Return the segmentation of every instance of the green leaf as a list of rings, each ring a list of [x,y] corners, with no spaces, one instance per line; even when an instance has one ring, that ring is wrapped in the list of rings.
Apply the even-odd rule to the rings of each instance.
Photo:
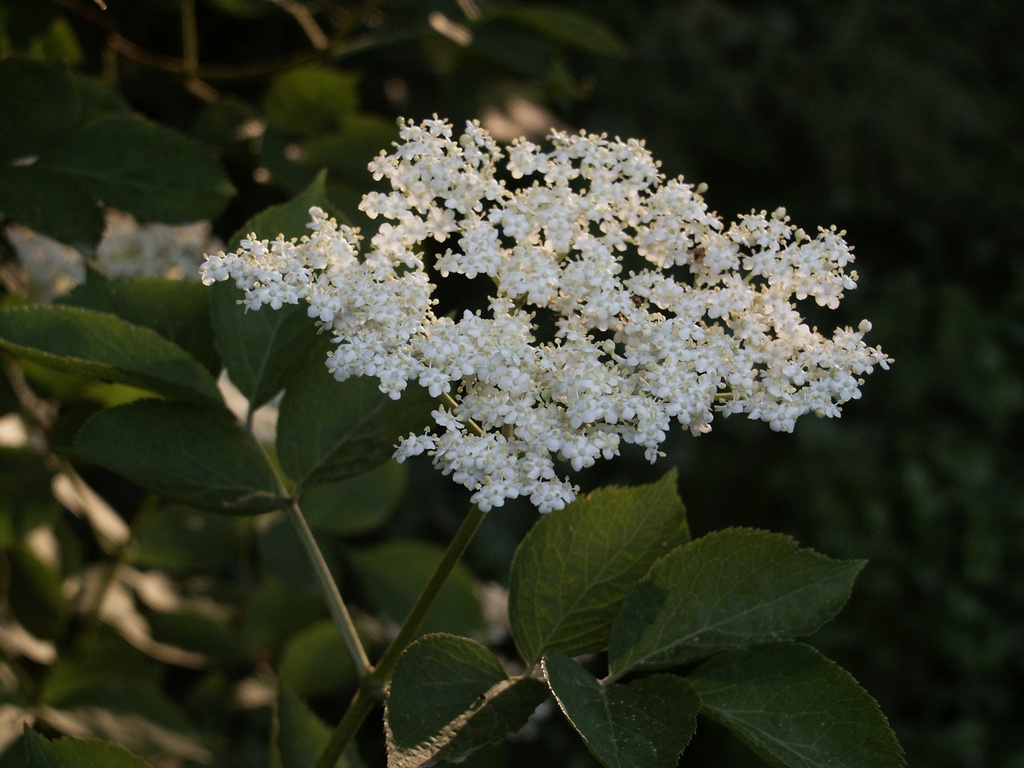
[[[398,130],[395,122],[372,115],[355,114],[345,120],[344,128],[308,140],[303,147],[303,163],[315,167],[325,167],[331,170],[333,179],[336,173],[365,185],[367,177],[367,166],[379,153],[382,148],[390,146],[398,137]]]
[[[425,390],[417,386],[410,386],[397,401],[380,391],[378,380],[368,377],[354,377],[342,382],[335,380],[324,364],[314,361],[291,382],[280,404],[277,438],[278,457],[285,473],[300,486],[310,482],[327,482],[351,477],[385,462],[393,455],[395,445],[402,436],[421,430],[428,422],[435,403]]]
[[[253,514],[281,507],[283,500],[278,497],[275,475],[258,448],[225,411],[163,401],[143,400],[97,412],[82,426],[70,451],[73,456],[105,467],[154,492],[198,506],[226,513]]]
[[[185,574],[214,571],[236,565],[242,553],[241,535],[236,520],[182,505],[147,506],[133,521],[133,544],[127,555],[127,561],[134,565]]]
[[[180,223],[215,217],[224,209],[234,190],[222,168],[206,146],[160,125],[131,117],[111,116],[93,120],[74,131],[61,144],[39,158],[36,166],[64,176],[68,182],[84,188],[107,205],[129,212],[141,220]]]
[[[877,704],[846,671],[803,643],[780,642],[724,653],[704,663],[689,678],[700,696],[702,713],[723,725],[771,765],[790,768],[899,768],[905,764],[901,748]]]
[[[271,746],[271,768],[312,768],[330,739],[331,729],[316,717],[307,704],[285,685],[281,684],[279,690],[274,715]],[[336,766],[340,768],[354,764],[342,757],[337,761]]]
[[[324,613],[324,602],[322,593],[315,589],[296,588],[276,577],[269,577],[248,594],[245,615],[247,636],[251,639],[249,645],[257,652],[277,653],[287,637],[320,618]]]
[[[307,363],[319,344],[315,323],[309,318],[305,305],[286,305],[277,311],[266,307],[258,311],[246,311],[242,304],[243,292],[230,283],[219,283],[212,287],[212,309],[215,343],[232,382],[249,401],[253,409],[268,401],[284,388],[290,377]],[[280,234],[287,238],[298,237],[307,232],[306,226],[310,220],[309,209],[314,206],[329,208],[325,188],[325,175],[321,174],[308,189],[288,203],[268,208],[252,219],[232,238],[232,247],[236,248],[240,239],[254,232],[259,238],[272,239]]]
[[[547,691],[540,681],[530,678],[510,680],[495,655],[471,639],[450,635],[437,634],[426,636],[410,645],[399,659],[390,684],[385,714],[389,768],[413,768],[441,760],[460,762],[473,752],[519,730],[538,706],[547,698]]]
[[[397,624],[403,620],[443,555],[441,548],[419,541],[407,540],[388,542],[372,547],[350,552],[348,556],[360,582],[374,604],[385,618]],[[474,580],[468,569],[460,563],[451,574],[423,624],[422,633],[441,631],[464,634],[482,631],[486,626],[479,601],[474,590]]]
[[[199,403],[220,404],[221,398],[216,383],[209,371],[182,349],[151,329],[129,323],[113,315],[80,308],[55,305],[36,305],[0,310],[0,347],[16,355],[58,370],[131,385],[163,395]]]
[[[25,768],[151,768],[151,764],[131,753],[122,746],[96,739],[63,738],[50,741],[25,726],[23,746],[26,758]]]
[[[212,312],[215,344],[231,381],[246,398],[254,409],[268,402],[283,389],[288,381],[309,359],[318,345],[316,326],[308,316],[304,305],[285,305],[276,311],[266,306],[257,311],[246,311],[242,304],[244,293],[231,283],[217,283],[212,288]]]
[[[690,538],[683,505],[676,492],[676,474],[674,470],[654,484],[632,488],[606,487],[578,500],[557,514],[541,517],[520,544],[511,565],[509,611],[512,634],[526,662],[536,664],[545,653],[557,651],[573,655],[606,649],[614,619],[628,594],[654,561]]]
[[[185,712],[161,689],[158,676],[141,677],[136,670],[126,670],[113,659],[107,658],[104,664],[96,666],[96,656],[91,655],[82,659],[64,658],[51,669],[44,683],[40,698],[45,710],[55,710],[55,721],[72,724],[80,732],[87,732],[116,741],[134,752],[147,756],[184,758],[208,763],[210,755],[191,728]]]
[[[32,60],[13,57],[0,61],[0,164],[7,166],[11,161],[41,154],[47,147],[68,135],[75,125],[81,110],[81,98],[66,72],[60,67]]]
[[[391,461],[343,481],[305,485],[299,503],[309,526],[317,531],[339,536],[352,536],[372,530],[383,524],[394,511],[405,491],[407,470],[406,465]]]
[[[130,323],[150,328],[187,351],[210,371],[215,373],[219,368],[219,358],[213,343],[213,330],[208,290],[198,281],[152,278],[108,279],[99,272],[89,269],[86,280],[54,303],[79,307],[114,314]]]
[[[105,225],[101,209],[90,194],[61,175],[35,166],[0,166],[0,211],[4,216],[41,234],[72,246],[84,252],[90,252],[101,239]]]
[[[572,10],[551,5],[504,5],[493,10],[490,17],[507,19],[528,27],[556,43],[607,56],[625,58],[629,56],[629,50],[617,35],[607,26],[593,17]]]
[[[10,609],[21,624],[30,632],[38,637],[50,639],[56,638],[64,629],[71,614],[71,608],[62,591],[60,575],[41,560],[27,548],[19,545],[7,551],[7,599]]]
[[[654,674],[626,685],[614,684],[602,685],[589,673],[565,654],[551,654],[544,658],[544,669],[549,685],[566,717],[583,739],[591,753],[604,765],[610,768],[673,768],[695,732],[699,700],[691,685],[683,678],[666,674]]]
[[[674,666],[720,652],[770,640],[789,639],[812,633],[836,615],[849,597],[855,577],[864,565],[864,560],[834,560],[809,550],[799,550],[791,537],[759,530],[736,528],[716,532],[682,546],[658,561],[627,599],[613,627],[609,651],[610,667],[616,678],[631,670]]]
[[[358,105],[358,77],[352,74],[316,67],[296,67],[275,78],[264,101],[264,110],[269,123],[286,132],[306,136],[315,136],[341,127],[348,116],[356,112]]]
[[[305,628],[290,638],[283,649],[278,667],[279,678],[292,690],[300,696],[308,697],[334,693],[356,682],[355,666],[334,622],[325,619]]]

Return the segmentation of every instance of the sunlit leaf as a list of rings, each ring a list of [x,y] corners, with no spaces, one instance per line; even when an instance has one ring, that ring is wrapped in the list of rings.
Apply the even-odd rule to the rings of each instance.
[[[168,396],[200,403],[217,404],[221,399],[216,383],[208,370],[181,348],[151,329],[130,323],[111,314],[75,307],[46,305],[16,307],[0,311],[0,347],[18,356],[61,371],[127,384]]]
[[[541,517],[518,547],[511,567],[509,605],[510,622],[516,643],[527,662],[534,664],[545,654],[554,651],[576,654],[606,649],[613,622],[623,601],[654,561],[690,538],[683,506],[676,490],[676,473],[672,471],[655,484],[630,488],[606,487],[576,501],[557,514]]]

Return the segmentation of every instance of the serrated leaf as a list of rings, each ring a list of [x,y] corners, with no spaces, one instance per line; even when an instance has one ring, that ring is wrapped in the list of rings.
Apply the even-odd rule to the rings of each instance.
[[[565,654],[546,655],[543,664],[548,683],[563,713],[580,735],[593,755],[608,768],[673,768],[695,732],[699,701],[691,685],[681,677],[665,674],[654,674],[626,685],[614,684],[602,685],[588,672]]]
[[[60,67],[22,58],[12,57],[0,61],[0,164],[7,166],[10,161],[38,155],[50,145],[66,136],[74,127],[81,109],[81,99],[68,74]]]
[[[348,557],[363,587],[378,610],[385,618],[397,624],[403,620],[443,555],[442,548],[419,541],[407,540],[388,542],[348,553]],[[480,603],[474,591],[474,580],[468,569],[460,563],[455,567],[433,605],[421,628],[422,633],[441,631],[465,634],[481,631],[485,626]]]
[[[428,423],[435,403],[425,390],[417,386],[410,386],[397,401],[380,391],[378,380],[368,377],[354,377],[342,382],[335,380],[323,363],[313,362],[291,382],[280,404],[277,438],[278,457],[286,474],[300,486],[310,482],[327,482],[351,477],[385,462],[394,454],[394,447],[400,438],[412,432],[419,432]]]
[[[511,565],[509,611],[512,634],[525,660],[532,665],[545,654],[554,651],[573,655],[606,649],[613,622],[628,594],[654,561],[690,538],[684,508],[676,490],[676,474],[674,470],[654,484],[629,488],[606,487],[578,500],[556,514],[541,517],[520,544]]]
[[[529,5],[505,5],[493,10],[491,16],[495,18],[504,18],[531,28],[536,32],[555,42],[597,54],[622,58],[628,57],[629,49],[611,29],[600,21],[586,14],[552,5],[533,4]]]
[[[399,660],[391,680],[385,714],[389,768],[411,768],[430,765],[441,760],[460,762],[473,752],[519,730],[534,711],[547,697],[545,686],[536,679],[509,679],[497,658],[483,646],[467,638],[437,634],[425,636],[408,647]]]
[[[58,298],[56,304],[74,306],[114,314],[130,323],[150,328],[188,352],[213,373],[219,368],[219,359],[213,344],[213,330],[208,290],[197,281],[154,278],[108,279],[99,272],[89,269],[86,280],[67,294]]]
[[[62,738],[50,741],[26,726],[22,745],[26,758],[25,768],[152,768],[150,763],[131,753],[122,746],[96,739]]]
[[[318,718],[304,701],[300,698],[286,685],[282,684],[279,689],[274,715],[271,745],[271,768],[312,768],[331,737],[331,729]],[[354,764],[342,756],[335,764],[337,768],[343,768]]]
[[[275,475],[258,448],[225,411],[165,401],[144,400],[96,412],[81,428],[69,452],[76,457],[102,466],[125,477],[150,491],[218,512],[253,514],[281,507],[283,500],[278,497]]]
[[[688,678],[700,694],[702,713],[722,724],[771,765],[790,768],[900,768],[906,764],[900,746],[874,699],[844,670],[805,644],[785,642],[767,644],[721,654],[702,665]]]
[[[334,482],[305,485],[299,503],[308,524],[313,530],[340,536],[352,536],[372,530],[382,525],[394,511],[406,488],[407,465],[391,461],[348,479]]]
[[[609,666],[616,678],[631,670],[657,668],[681,664],[720,652],[770,640],[789,639],[812,633],[836,615],[849,598],[854,579],[865,563],[860,560],[834,560],[807,549],[798,550],[796,541],[784,535],[759,530],[736,528],[715,532],[682,546],[657,562],[626,600],[614,625],[609,648]]]
[[[220,404],[221,398],[216,383],[208,370],[186,352],[151,329],[129,323],[115,315],[74,307],[51,305],[0,309],[0,347],[16,355],[58,370],[126,384],[167,396],[199,403]]]
[[[57,146],[40,157],[36,165],[66,178],[69,183],[82,187],[105,204],[129,212],[140,220],[179,223],[215,217],[224,209],[234,190],[222,168],[206,146],[161,125],[126,116],[106,116],[91,121],[76,129]]]

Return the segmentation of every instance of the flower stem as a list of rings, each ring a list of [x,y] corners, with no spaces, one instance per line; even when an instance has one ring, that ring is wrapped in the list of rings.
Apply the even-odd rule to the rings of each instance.
[[[286,506],[285,511],[305,549],[326,598],[329,610],[347,648],[357,667],[357,674],[361,680],[369,676],[373,668],[360,641],[354,624],[322,553],[297,503],[293,500]]]
[[[447,579],[463,555],[486,516],[474,505],[448,545],[441,560],[404,620],[395,637],[388,646],[370,675],[363,681],[314,768],[332,768],[373,708],[382,698],[400,656],[414,638]]]

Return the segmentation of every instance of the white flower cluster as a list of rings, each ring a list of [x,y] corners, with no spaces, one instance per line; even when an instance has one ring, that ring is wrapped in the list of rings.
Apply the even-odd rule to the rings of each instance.
[[[392,192],[366,194],[360,208],[371,218],[383,219],[361,259],[358,233],[312,209],[311,234],[297,241],[246,239],[237,253],[209,256],[201,271],[204,282],[232,279],[245,291],[248,308],[308,301],[310,316],[332,332],[337,345],[326,364],[339,380],[360,374],[378,377],[381,390],[397,399],[411,380],[443,399],[430,430],[401,440],[395,458],[427,453],[442,471],[473,491],[473,501],[484,511],[524,495],[542,511],[561,509],[577,492],[555,469],[558,459],[578,470],[618,454],[623,444],[641,445],[653,462],[673,420],[697,434],[708,431],[715,413],[742,413],[788,432],[802,413],[838,417],[842,403],[859,397],[863,376],[889,360],[862,340],[870,323],[824,336],[805,322],[794,302],[808,299],[832,309],[855,283],[850,249],[835,228],[811,236],[791,226],[784,210],[748,214],[726,228],[689,183],[664,177],[643,143],[553,132],[549,151],[520,139],[503,152],[476,122],[455,138],[450,123],[436,119],[401,125],[401,143],[369,164],[375,178],[389,181]],[[488,278],[489,309],[456,317],[435,316],[435,277]]]
[[[211,238],[211,222],[203,221],[185,225],[170,225],[155,223],[140,224],[129,214],[109,208],[105,213],[105,231],[96,249],[93,265],[108,278],[163,277],[171,279],[194,279],[205,251],[220,246],[219,242]],[[78,250],[20,225],[11,224],[4,233],[14,248],[23,270],[27,289],[32,298],[46,302],[71,290],[86,279],[86,262]]]

